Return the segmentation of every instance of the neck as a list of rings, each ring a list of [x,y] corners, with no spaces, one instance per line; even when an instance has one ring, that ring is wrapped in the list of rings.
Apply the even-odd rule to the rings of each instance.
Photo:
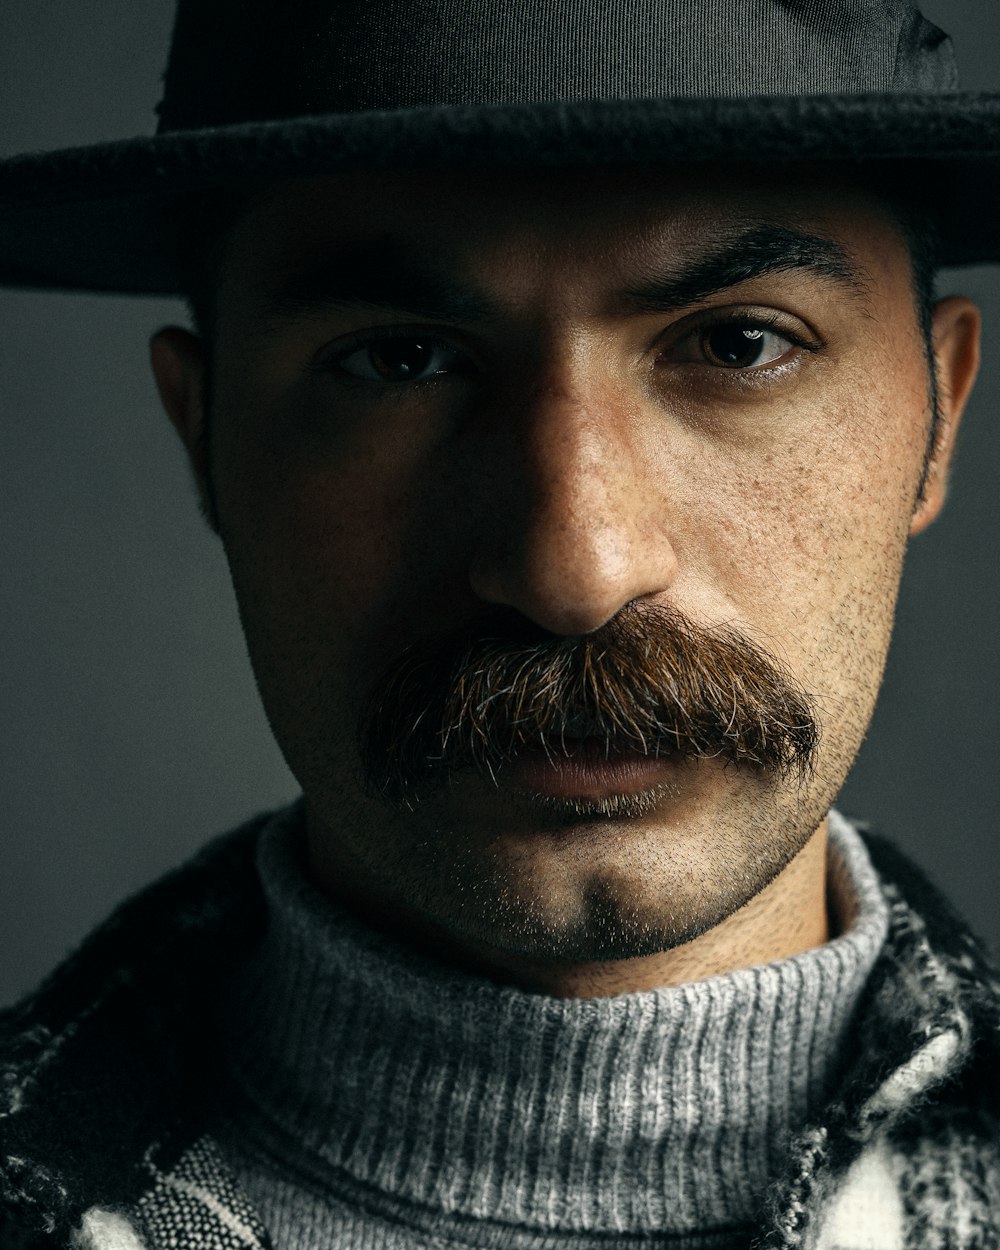
[[[363,873],[353,873],[341,862],[335,875],[326,871],[311,853],[307,870],[315,887],[367,924],[422,954],[453,967],[515,988],[560,998],[598,998],[663,987],[671,987],[790,957],[822,945],[831,939],[826,886],[828,823],[825,818],[803,848],[768,886],[743,907],[712,928],[687,943],[651,955],[630,959],[576,962],[531,960],[460,938],[394,900],[390,903]]]

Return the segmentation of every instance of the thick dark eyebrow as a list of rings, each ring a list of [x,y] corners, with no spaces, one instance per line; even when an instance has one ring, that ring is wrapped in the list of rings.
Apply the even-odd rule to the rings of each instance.
[[[419,262],[397,245],[381,242],[365,243],[345,246],[274,281],[263,283],[253,291],[260,307],[259,316],[269,324],[294,321],[344,309],[363,309],[375,312],[389,311],[430,320],[463,323],[476,322],[499,316],[499,306],[486,295],[469,286],[452,283]]]
[[[638,311],[654,313],[671,312],[697,304],[749,280],[784,272],[804,271],[837,284],[853,296],[862,300],[868,295],[869,283],[864,272],[853,264],[846,249],[837,241],[791,228],[767,225],[749,230],[723,242],[685,265],[676,265],[656,273],[623,293],[624,302]]]
[[[467,324],[501,318],[503,311],[499,303],[474,287],[449,281],[392,241],[372,241],[347,245],[254,289],[261,320],[272,325],[316,317],[338,310],[361,309],[382,313],[392,312],[428,320]],[[869,287],[863,272],[853,265],[845,248],[835,240],[785,227],[767,225],[745,231],[719,243],[691,261],[660,267],[640,284],[627,288],[620,297],[627,308],[638,312],[665,313],[689,307],[751,279],[799,269],[837,283],[854,296],[864,299]]]

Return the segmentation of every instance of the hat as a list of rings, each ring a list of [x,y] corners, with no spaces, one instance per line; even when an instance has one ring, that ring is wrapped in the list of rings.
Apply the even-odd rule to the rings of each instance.
[[[737,161],[850,161],[871,169],[914,172],[929,193],[940,186],[941,261],[949,265],[1000,259],[1000,93],[960,93],[950,40],[908,0],[180,0],[155,135],[54,152],[22,155],[0,162],[0,282],[10,285],[173,295],[179,290],[177,221],[214,191],[345,171],[445,167]]]

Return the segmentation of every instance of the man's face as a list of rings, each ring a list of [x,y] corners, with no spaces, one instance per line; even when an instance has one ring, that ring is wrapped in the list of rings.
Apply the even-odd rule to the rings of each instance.
[[[940,506],[939,475],[917,502],[931,416],[925,346],[919,331],[906,246],[888,212],[860,189],[813,172],[759,175],[729,172],[517,171],[352,176],[281,185],[256,202],[227,239],[218,289],[209,449],[217,517],[260,690],[275,735],[306,796],[311,861],[329,884],[389,913],[410,914],[469,943],[540,958],[614,958],[662,950],[713,926],[761,891],[812,838],[843,781],[868,724],[883,669],[907,537]],[[698,637],[733,636],[775,660],[777,677],[809,699],[821,733],[810,768],[800,771],[709,748],[629,757],[613,778],[511,763],[521,712],[528,746],[543,720],[561,740],[610,728],[658,696],[656,638],[678,612]],[[441,745],[445,704],[456,741],[484,741],[489,766],[443,760],[424,774],[396,756],[409,730]],[[611,636],[624,627],[626,681],[611,681],[618,651],[592,651],[593,671],[553,664],[554,647],[577,659],[589,635]],[[755,705],[735,677],[714,688],[703,673],[699,696],[754,721]],[[483,678],[485,654],[500,656],[500,679]],[[597,717],[560,727],[562,707]],[[438,666],[404,665],[414,646]],[[545,646],[546,667],[530,667],[535,645]]]

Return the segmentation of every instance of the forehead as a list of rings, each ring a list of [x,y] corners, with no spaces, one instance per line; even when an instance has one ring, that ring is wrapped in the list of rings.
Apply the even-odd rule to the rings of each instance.
[[[290,270],[334,254],[346,244],[366,243],[389,254],[418,252],[424,268],[488,274],[496,285],[514,285],[519,272],[558,271],[562,279],[585,274],[593,281],[618,279],[631,268],[642,269],[651,256],[685,261],[759,226],[784,228],[837,240],[868,280],[891,279],[908,270],[905,242],[888,204],[854,175],[812,164],[770,168],[737,165],[648,168],[471,169],[360,173],[277,183],[262,189],[247,202],[227,240],[220,277],[251,290]]]

